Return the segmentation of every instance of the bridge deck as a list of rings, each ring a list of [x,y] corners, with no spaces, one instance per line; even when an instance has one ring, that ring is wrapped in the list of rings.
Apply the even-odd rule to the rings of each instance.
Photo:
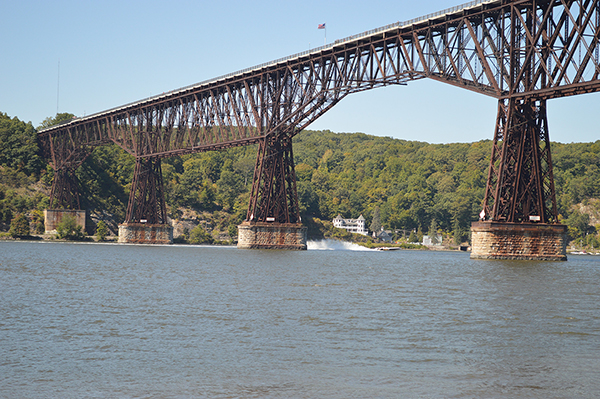
[[[449,15],[456,14],[468,9],[474,8],[484,4],[501,3],[500,0],[477,1],[472,1],[406,21],[389,24],[382,27],[367,31],[341,39],[335,40],[335,42],[298,53],[250,67],[196,83],[153,96],[95,113],[82,117],[78,117],[66,122],[39,131],[40,134],[59,129],[65,125],[88,121],[113,113],[141,106],[169,98],[175,97],[213,85],[220,82],[241,77],[261,71],[267,68],[273,67],[290,62],[299,61],[304,58],[319,54],[324,51],[332,50],[341,45],[359,41],[399,29],[409,28],[422,22],[437,18],[443,18]]]
[[[258,142],[266,137],[291,137],[309,125],[349,94],[378,87],[429,78],[502,100],[536,101],[600,91],[600,0],[585,2],[563,1],[494,0],[475,1],[403,22],[399,22],[338,40],[330,44],[275,60],[73,120],[39,131],[38,136],[47,154],[56,152],[55,147],[63,145],[65,155],[85,146],[89,148],[109,142],[116,143],[136,157],[161,157],[240,146]]]

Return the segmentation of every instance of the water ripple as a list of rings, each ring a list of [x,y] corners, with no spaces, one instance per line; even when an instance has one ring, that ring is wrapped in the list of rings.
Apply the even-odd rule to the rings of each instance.
[[[13,398],[314,398],[376,397],[381,398],[536,398],[595,397],[600,388],[596,370],[600,369],[600,316],[597,303],[600,296],[600,258],[571,257],[568,262],[554,263],[533,262],[473,261],[465,253],[354,250],[338,243],[309,243],[309,251],[244,251],[229,247],[101,245],[54,243],[0,242],[0,397]]]

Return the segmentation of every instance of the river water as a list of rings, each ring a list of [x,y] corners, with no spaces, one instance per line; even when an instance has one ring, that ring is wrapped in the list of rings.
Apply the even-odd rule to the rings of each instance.
[[[309,244],[309,251],[265,251],[203,246],[152,246],[31,242],[0,242],[0,398],[597,398],[600,391],[600,256],[570,256],[567,262],[474,261],[465,253],[417,251],[368,251],[330,242]]]

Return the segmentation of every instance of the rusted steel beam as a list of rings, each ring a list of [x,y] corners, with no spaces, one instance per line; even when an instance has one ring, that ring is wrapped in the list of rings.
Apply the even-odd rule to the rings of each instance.
[[[518,223],[538,222],[543,223],[559,223],[558,218],[550,149],[550,141],[548,131],[545,101],[533,102],[510,99],[499,103],[498,117],[486,187],[483,209],[482,220]]]
[[[300,223],[299,204],[297,193],[295,170],[293,159],[292,142],[290,135],[280,134],[276,136],[267,137],[260,142],[254,174],[250,200],[246,220],[248,222],[255,223],[259,222],[268,223],[293,224]]]
[[[164,198],[161,164],[160,159],[152,158],[137,158],[127,211],[125,223],[146,223],[150,225],[163,224],[167,223],[166,204]]]
[[[76,167],[65,167],[55,171],[52,187],[51,188],[49,209],[69,209],[76,210],[81,209],[81,206],[79,192],[79,186],[75,171]]]

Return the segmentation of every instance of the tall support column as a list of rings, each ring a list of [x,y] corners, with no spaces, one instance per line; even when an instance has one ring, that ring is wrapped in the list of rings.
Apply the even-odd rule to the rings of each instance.
[[[136,165],[131,189],[125,223],[139,223],[162,224],[166,223],[166,206],[163,193],[163,185],[161,163],[161,159],[145,158],[137,158]]]
[[[72,149],[70,152],[64,151],[53,151],[53,148],[46,148],[45,151],[53,155],[51,164],[54,170],[54,175],[49,200],[49,209],[44,210],[45,220],[45,234],[51,234],[56,233],[58,225],[62,222],[64,217],[73,217],[78,225],[85,231],[86,227],[86,211],[81,209],[81,205],[78,180],[76,176],[76,170],[85,160],[89,154],[86,148],[81,147]]]
[[[497,121],[483,207],[480,217],[480,222],[472,223],[472,258],[562,260],[566,260],[566,226],[559,224],[554,185],[545,101],[523,100],[510,99],[499,101]]]
[[[499,102],[498,115],[484,203],[485,217],[493,220],[516,223],[534,221],[545,223],[558,223],[558,216],[555,193],[549,136],[548,132],[545,101],[532,102],[511,100]]]
[[[296,223],[300,221],[294,164],[292,149],[292,140],[288,138],[280,139],[268,138],[260,142],[255,168],[252,191],[246,221],[286,223]]]
[[[79,191],[79,187],[75,172],[78,165],[73,165],[56,170],[54,176],[50,196],[50,209],[44,210],[45,234],[51,234],[56,233],[58,226],[62,222],[64,217],[72,217],[79,226],[85,231],[86,225],[86,211],[81,209]]]
[[[50,209],[81,209],[79,193],[78,182],[75,172],[77,166],[73,167],[65,167],[55,171],[50,196]]]
[[[306,229],[301,223],[292,148],[292,138],[283,135],[266,138],[260,142],[254,174],[251,196],[246,219],[238,228],[238,248],[277,249],[306,249]]]
[[[147,158],[137,157],[136,165],[130,194],[125,222],[119,226],[119,242],[136,243],[146,243],[171,244],[173,239],[173,229],[167,222],[166,204],[164,199],[161,160],[157,158]]]

